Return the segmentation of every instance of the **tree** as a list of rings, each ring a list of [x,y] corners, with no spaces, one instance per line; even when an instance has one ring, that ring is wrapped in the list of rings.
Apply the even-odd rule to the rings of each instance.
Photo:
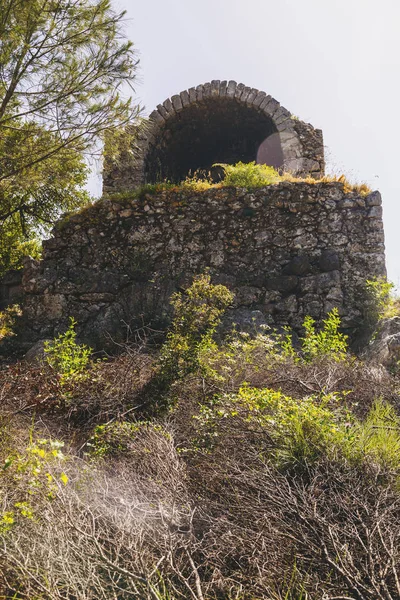
[[[15,245],[30,239],[51,225],[61,212],[74,208],[89,199],[83,188],[87,176],[86,155],[98,152],[102,136],[116,128],[134,120],[138,113],[130,98],[123,98],[123,86],[134,81],[137,63],[134,58],[132,44],[124,39],[123,28],[124,14],[113,11],[109,0],[0,0],[0,234],[0,269],[5,269],[15,261]]]

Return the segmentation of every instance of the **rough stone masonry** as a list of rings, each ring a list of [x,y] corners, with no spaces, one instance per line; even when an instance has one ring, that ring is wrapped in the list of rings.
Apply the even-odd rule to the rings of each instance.
[[[351,333],[356,331],[363,318],[363,293],[366,279],[385,275],[384,237],[380,194],[376,191],[364,197],[357,191],[347,191],[341,182],[283,182],[260,189],[212,188],[202,192],[183,191],[178,188],[153,194],[128,192],[139,185],[167,179],[180,182],[188,173],[210,169],[215,162],[256,161],[317,179],[325,173],[322,132],[300,121],[267,94],[232,81],[215,81],[190,89],[166,101],[151,114],[145,134],[141,133],[134,152],[124,154],[117,163],[106,157],[104,181],[105,198],[76,214],[67,216],[55,227],[52,238],[44,242],[42,261],[26,260],[23,276],[23,338],[26,343],[53,336],[67,328],[70,315],[77,319],[80,338],[98,349],[122,340],[135,328],[144,324],[163,327],[168,322],[170,294],[189,285],[194,275],[209,268],[213,281],[227,285],[235,294],[235,304],[228,312],[227,321],[251,329],[260,324],[289,325],[298,331],[306,314],[320,321],[335,305],[341,312],[343,326]],[[126,192],[122,201],[114,192]]]
[[[30,261],[24,270],[23,283],[25,293],[24,316],[32,340],[49,337],[67,328],[69,316],[74,316],[79,324],[80,337],[98,348],[113,344],[109,336],[118,341],[125,338],[128,331],[146,322],[161,327],[168,318],[170,293],[189,284],[194,274],[209,268],[214,282],[226,284],[235,294],[235,305],[228,313],[228,320],[248,328],[262,323],[300,327],[305,315],[311,315],[319,321],[335,306],[340,310],[344,327],[353,331],[363,318],[361,300],[366,278],[385,275],[384,243],[380,194],[375,192],[363,198],[355,192],[346,193],[339,182],[314,184],[284,182],[253,191],[231,188],[215,188],[196,194],[170,191],[126,201],[101,200],[91,207],[66,219],[57,226],[51,239],[44,243],[43,259],[39,262]]]

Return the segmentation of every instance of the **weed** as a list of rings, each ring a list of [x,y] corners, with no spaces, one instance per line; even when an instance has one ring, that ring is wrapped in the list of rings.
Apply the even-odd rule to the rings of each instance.
[[[315,328],[315,321],[311,316],[306,316],[303,322],[303,327],[305,330],[305,335],[300,338],[301,342],[302,353],[305,361],[309,362],[315,358],[323,355],[327,355],[338,361],[342,360],[346,357],[347,349],[347,336],[343,334],[339,331],[340,323],[339,313],[337,308],[333,308],[328,314],[327,318],[323,322],[323,328],[317,332]]]
[[[262,164],[258,164],[254,162],[247,163],[239,162],[233,165],[218,163],[212,166],[217,166],[222,167],[225,176],[222,182],[222,186],[228,186],[244,188],[253,188],[262,187],[277,183],[281,180],[281,176],[279,174],[273,167]]]
[[[351,449],[351,455],[353,459],[367,459],[389,469],[400,470],[400,419],[393,406],[381,399],[377,399],[371,408],[365,420],[357,425],[354,429],[353,434],[353,443]]]
[[[174,309],[174,318],[166,341],[161,350],[159,363],[161,376],[164,381],[172,382],[182,378],[187,374],[194,371],[200,367],[200,356],[212,343],[213,336],[223,314],[234,298],[232,294],[224,285],[212,285],[209,274],[204,274],[195,278],[191,286],[186,290],[185,294],[177,293],[172,296],[171,303]]]
[[[36,504],[39,496],[43,496],[49,500],[54,499],[58,488],[58,480],[65,485],[69,482],[65,472],[60,472],[56,475],[50,472],[50,464],[64,460],[64,456],[61,450],[64,444],[57,440],[42,439],[33,440],[32,435],[29,445],[21,452],[15,451],[7,456],[2,467],[3,486],[13,491],[13,500],[11,510],[7,510],[0,515],[0,535],[9,532],[19,518],[34,519],[36,512]]]
[[[395,316],[400,313],[399,306],[399,300],[395,297],[393,292],[394,288],[394,284],[386,280],[386,278],[381,277],[368,280],[366,282],[366,294],[367,298],[366,303],[366,317],[368,321],[372,326],[384,318],[389,318]]]
[[[52,341],[46,341],[44,347],[47,362],[60,377],[61,384],[65,384],[69,381],[81,379],[85,378],[85,372],[90,360],[92,349],[85,345],[79,345],[76,341],[76,332],[75,330],[76,322],[74,318],[70,316],[70,324],[66,332],[60,335]]]

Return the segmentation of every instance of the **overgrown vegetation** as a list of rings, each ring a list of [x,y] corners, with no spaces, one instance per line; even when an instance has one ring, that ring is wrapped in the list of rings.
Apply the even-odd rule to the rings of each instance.
[[[44,348],[47,363],[59,376],[61,385],[74,380],[83,379],[87,374],[86,370],[88,366],[92,352],[91,348],[83,344],[78,344],[76,340],[77,335],[75,330],[76,322],[71,316],[70,321],[70,325],[65,333],[61,334],[52,341],[45,341]]]
[[[213,347],[213,337],[217,327],[220,323],[221,317],[233,300],[233,295],[224,285],[211,285],[211,279],[209,275],[201,275],[194,279],[193,283],[185,294],[177,293],[172,296],[171,303],[174,309],[174,317],[170,330],[167,335],[167,339],[161,349],[159,361],[160,378],[170,384],[190,373],[198,371],[202,365],[202,356],[208,349]]]
[[[366,285],[366,318],[374,325],[379,321],[385,318],[389,318],[399,314],[399,299],[394,293],[394,284],[388,281],[384,278],[375,278],[377,279],[367,280]]]
[[[289,173],[281,173],[272,167],[253,162],[247,163],[239,162],[233,165],[217,163],[213,167],[220,167],[224,173],[223,179],[216,184],[212,179],[196,173],[187,176],[183,181],[178,184],[166,181],[153,184],[147,184],[133,191],[109,194],[113,199],[130,199],[143,197],[147,194],[157,194],[165,191],[190,192],[201,192],[211,188],[220,188],[232,186],[242,188],[259,188],[285,181],[292,182],[304,182],[312,185],[316,184],[337,182],[342,183],[346,193],[354,192],[364,196],[372,192],[366,184],[358,184],[352,183],[343,175],[326,175],[318,180],[312,177],[297,177]]]
[[[311,316],[306,316],[303,323],[303,327],[305,332],[304,337],[301,338],[302,351],[303,357],[307,362],[322,356],[329,356],[334,360],[345,360],[347,351],[347,336],[341,333],[339,329],[340,325],[340,319],[338,309],[334,308],[323,322],[323,327],[317,332],[315,326],[315,321]]]
[[[186,291],[172,297],[175,315],[163,345],[156,351],[151,344],[125,348],[123,353],[106,361],[92,362],[89,350],[77,344],[74,323],[52,343],[41,365],[11,364],[0,370],[2,405],[0,456],[4,468],[0,471],[0,597],[54,599],[133,598],[155,600],[192,600],[331,599],[396,600],[400,595],[400,419],[398,411],[398,376],[364,364],[349,353],[346,337],[341,333],[339,313],[332,309],[319,329],[310,317],[305,318],[303,335],[294,343],[290,331],[279,333],[266,329],[252,335],[237,330],[222,339],[217,327],[233,296],[224,286],[213,285],[209,275],[200,275]]]
[[[262,187],[276,183],[282,180],[282,176],[280,176],[277,170],[270,166],[261,164],[256,164],[255,162],[247,163],[239,162],[234,165],[222,164],[214,165],[222,167],[224,172],[223,185],[228,186],[249,188],[254,187]]]
[[[0,341],[5,338],[10,337],[14,335],[14,328],[17,317],[21,316],[21,308],[17,305],[12,305],[0,312]]]

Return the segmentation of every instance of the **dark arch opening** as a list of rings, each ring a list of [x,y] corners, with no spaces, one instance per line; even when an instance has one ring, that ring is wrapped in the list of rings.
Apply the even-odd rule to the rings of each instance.
[[[230,98],[209,98],[197,104],[189,105],[167,121],[147,154],[145,168],[145,178],[147,183],[154,183],[166,180],[173,182],[180,182],[190,173],[211,173],[214,180],[218,180],[221,174],[220,170],[212,169],[213,163],[224,163],[233,164],[239,161],[246,162],[256,161],[279,168],[283,167],[283,155],[279,135],[271,118],[254,108],[242,105]]]

